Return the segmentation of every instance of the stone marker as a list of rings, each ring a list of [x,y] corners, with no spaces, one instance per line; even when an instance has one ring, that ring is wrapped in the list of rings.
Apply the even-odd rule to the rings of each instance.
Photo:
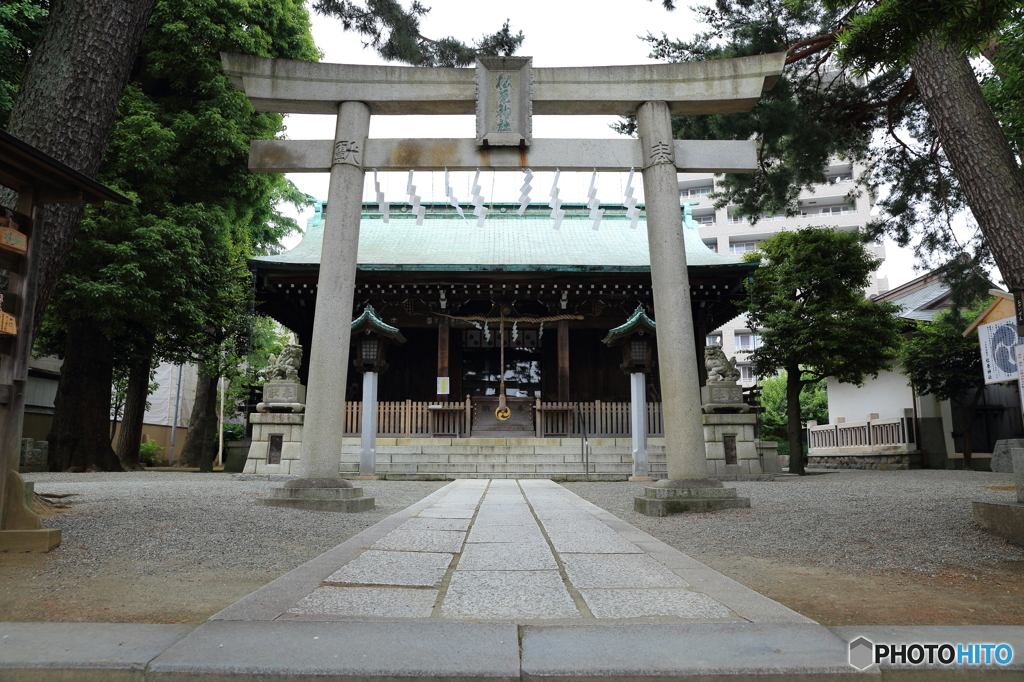
[[[1015,471],[1011,455],[1012,448],[1024,448],[1024,439],[1004,439],[996,441],[992,454],[990,463],[991,471],[1002,473],[1010,473]]]
[[[986,531],[1004,538],[1015,544],[1024,546],[1024,448],[1010,448],[1010,455],[1014,472],[1016,491],[1016,502],[972,502],[972,510],[973,520]]]

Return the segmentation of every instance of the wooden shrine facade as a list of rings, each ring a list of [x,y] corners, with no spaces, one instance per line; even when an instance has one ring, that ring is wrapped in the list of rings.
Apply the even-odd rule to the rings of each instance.
[[[630,401],[629,377],[620,368],[622,352],[601,342],[609,330],[623,324],[639,305],[654,315],[646,229],[642,222],[633,230],[622,206],[608,205],[598,232],[593,230],[586,205],[565,204],[566,215],[559,230],[553,229],[548,206],[531,205],[521,217],[515,204],[493,204],[481,228],[472,214],[460,218],[451,206],[429,205],[421,226],[407,205],[393,204],[386,224],[376,204],[365,204],[361,224],[359,260],[353,309],[358,315],[369,303],[384,322],[401,330],[409,342],[389,350],[388,369],[379,376],[378,398],[381,402],[422,401],[464,403],[467,397],[482,408],[497,400],[503,329],[505,390],[510,404],[535,406],[538,400],[561,403]],[[321,201],[301,243],[285,254],[251,259],[258,308],[296,333],[309,359],[319,271],[319,248],[326,205]],[[744,282],[757,265],[709,251],[694,228],[685,228],[698,366],[703,369],[704,335],[739,314],[736,303],[744,297]],[[350,371],[346,401],[360,400],[359,372]],[[650,374],[647,400],[652,403],[661,400],[656,371]],[[441,393],[439,378],[447,378],[448,393]],[[305,363],[299,375],[305,384],[309,369]]]

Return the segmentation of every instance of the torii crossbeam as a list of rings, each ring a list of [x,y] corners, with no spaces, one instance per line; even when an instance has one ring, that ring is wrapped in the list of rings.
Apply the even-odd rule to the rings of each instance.
[[[330,172],[331,176],[311,349],[307,408],[299,467],[300,477],[337,479],[344,422],[344,405],[363,187],[365,170],[568,170],[643,171],[664,416],[668,478],[657,485],[682,491],[715,486],[707,477],[696,354],[676,172],[749,172],[757,169],[754,141],[673,141],[671,115],[747,112],[781,75],[786,53],[741,58],[674,64],[569,68],[532,68],[531,57],[482,57],[472,69],[325,64],[222,54],[225,71],[259,111],[337,115],[334,141],[253,141],[249,167],[256,172]],[[478,121],[475,139],[368,139],[370,115],[475,114]],[[532,139],[532,115],[634,115],[640,139],[584,140]]]

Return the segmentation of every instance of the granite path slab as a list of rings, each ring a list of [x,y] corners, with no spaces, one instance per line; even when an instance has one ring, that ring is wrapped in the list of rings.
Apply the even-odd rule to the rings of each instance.
[[[601,623],[661,624],[734,623],[813,623],[809,619],[743,586],[626,523],[548,479],[506,480],[457,480],[419,502],[278,579],[215,616],[212,620],[271,621],[496,621],[545,625]]]

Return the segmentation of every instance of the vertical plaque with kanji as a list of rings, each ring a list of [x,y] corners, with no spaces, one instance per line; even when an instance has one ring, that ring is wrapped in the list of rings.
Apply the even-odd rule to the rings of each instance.
[[[532,141],[532,105],[531,96],[532,74],[532,57],[514,57],[484,56],[477,59],[476,77],[477,95],[477,144],[492,146],[529,146]]]

